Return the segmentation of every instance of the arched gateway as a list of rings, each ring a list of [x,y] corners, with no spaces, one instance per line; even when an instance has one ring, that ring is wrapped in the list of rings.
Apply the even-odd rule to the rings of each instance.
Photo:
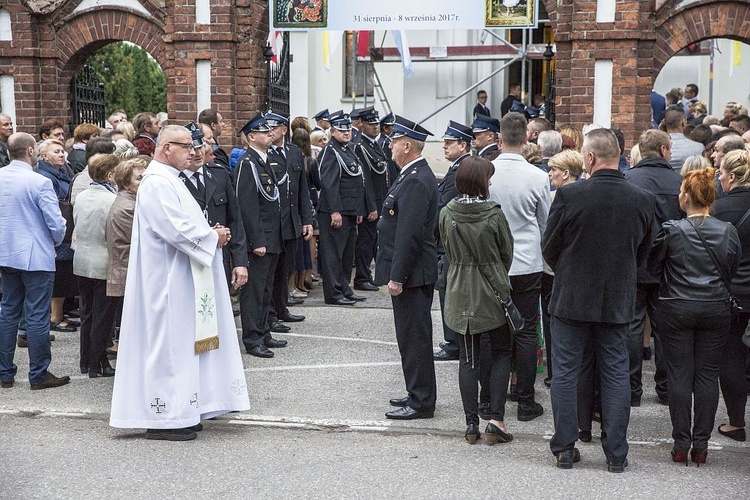
[[[2,95],[3,104],[13,103],[17,130],[34,132],[44,119],[56,118],[66,123],[70,120],[70,80],[80,71],[88,57],[105,45],[119,41],[131,42],[145,49],[160,65],[167,79],[167,105],[170,118],[180,121],[194,120],[201,108],[216,107],[232,126],[227,133],[231,134],[265,103],[265,66],[263,50],[267,37],[267,0],[9,0],[0,7],[10,14],[10,36],[0,37],[0,77],[3,81],[2,91],[13,88],[14,100]]]

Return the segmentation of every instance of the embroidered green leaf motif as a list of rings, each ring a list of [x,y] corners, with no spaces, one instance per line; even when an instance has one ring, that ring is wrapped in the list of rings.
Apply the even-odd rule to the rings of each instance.
[[[208,323],[214,315],[214,302],[212,296],[211,298],[206,292],[200,299],[201,304],[200,309],[198,312],[201,316],[202,323]]]

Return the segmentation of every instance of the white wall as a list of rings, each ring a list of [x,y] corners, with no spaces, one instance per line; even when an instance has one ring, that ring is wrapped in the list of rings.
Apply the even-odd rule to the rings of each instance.
[[[708,112],[721,118],[726,102],[735,101],[750,109],[750,46],[742,44],[742,64],[734,69],[734,76],[729,76],[732,64],[732,41],[720,38],[717,42],[718,49],[715,53],[713,93],[713,107]],[[679,87],[683,89],[688,83],[696,83],[699,87],[699,93],[698,98],[708,104],[709,98],[709,76],[710,60],[709,56],[678,56],[670,59],[659,74],[653,88],[659,93],[663,95],[672,88]]]

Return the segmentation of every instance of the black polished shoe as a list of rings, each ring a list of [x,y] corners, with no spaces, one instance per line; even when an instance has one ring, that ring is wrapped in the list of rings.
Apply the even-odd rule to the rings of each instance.
[[[423,419],[430,418],[434,418],[434,412],[420,412],[407,406],[394,410],[385,413],[387,419],[402,420]]]
[[[197,433],[186,428],[182,429],[147,429],[145,437],[150,440],[185,441],[193,440],[197,438]]]
[[[66,322],[65,320],[60,322],[50,323],[50,330],[52,331],[65,332],[76,332],[77,328],[69,324],[64,326],[61,324]]]
[[[106,366],[98,370],[89,370],[88,374],[90,378],[115,377],[115,369],[110,366]]]
[[[434,360],[439,361],[459,360],[459,355],[457,354],[454,355],[447,352],[443,349],[440,349],[440,350],[433,354],[433,356]]]
[[[477,424],[469,424],[465,432],[465,438],[468,443],[474,445],[477,440],[481,439],[481,435]]]
[[[35,383],[30,383],[30,390],[40,390],[59,387],[67,384],[71,381],[69,376],[57,377],[48,371],[46,377],[42,381]]]
[[[733,430],[726,431],[722,430],[722,426],[727,424],[721,424],[717,429],[720,434],[738,442],[746,442],[746,432],[744,428],[741,428]]]
[[[290,295],[287,302],[287,305],[291,305],[291,306],[303,304],[304,303],[304,299],[295,298]]]
[[[484,420],[490,420],[491,418],[491,411],[490,404],[488,403],[482,403],[480,402],[478,406],[478,415]]]
[[[295,315],[290,313],[284,316],[279,316],[279,320],[285,322],[300,322],[306,319],[304,315]]]
[[[627,458],[621,463],[617,463],[607,462],[608,472],[615,473],[623,473],[625,468],[629,465]]]
[[[574,463],[580,462],[580,452],[576,447],[570,450],[566,450],[559,452],[555,454],[557,460],[556,463],[557,468],[564,469],[572,469]]]
[[[342,299],[338,299],[327,301],[325,301],[326,304],[333,305],[348,306],[352,306],[356,304],[356,301],[345,298],[340,298]]]
[[[80,365],[80,368],[81,374],[86,374],[88,373],[90,369],[89,365]]]
[[[263,345],[259,345],[254,347],[246,349],[247,353],[257,357],[264,358],[273,358],[275,354]]]
[[[354,285],[354,289],[360,291],[379,291],[379,287],[369,282],[366,282],[362,283],[355,283]]]
[[[200,422],[197,424],[186,428],[184,429],[190,431],[195,432],[199,432],[203,430],[203,426]]]
[[[366,297],[354,294],[351,295],[345,297],[347,298],[347,299],[355,301],[365,301],[366,299]]]
[[[543,414],[544,412],[542,405],[538,403],[534,402],[530,404],[523,404],[519,403],[518,410],[517,419],[520,421],[530,421],[535,419]]]
[[[265,347],[270,348],[282,348],[287,346],[288,345],[288,341],[275,339],[271,337],[270,339],[264,341],[264,343]]]
[[[291,329],[290,327],[278,321],[275,321],[270,324],[270,331],[276,333],[286,333],[290,331]]]
[[[408,396],[402,398],[390,399],[389,404],[395,407],[406,407],[408,402]]]
[[[505,443],[509,442],[513,440],[512,434],[506,432],[501,429],[492,423],[488,423],[488,424],[485,430],[485,438],[488,444],[492,445],[496,443]]]
[[[588,443],[592,441],[592,432],[590,431],[583,430],[579,430],[578,435],[578,440],[585,443]]]

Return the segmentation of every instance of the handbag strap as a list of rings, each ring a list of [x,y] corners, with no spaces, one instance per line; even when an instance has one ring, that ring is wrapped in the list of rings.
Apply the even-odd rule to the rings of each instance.
[[[455,231],[458,237],[461,241],[468,251],[473,261],[476,263],[481,275],[489,285],[495,295],[496,295],[500,300],[501,296],[497,290],[496,290],[491,281],[480,264],[472,249],[463,237],[460,231],[459,231],[457,222],[452,219],[451,224]]]
[[[742,217],[734,227],[736,228],[734,229],[739,229],[739,228],[750,216],[750,209],[748,209]]]
[[[691,225],[698,236],[712,261],[719,273],[721,278],[724,283],[727,290],[731,296],[731,290],[730,286],[731,280],[729,280],[719,262],[713,250],[707,243],[704,237],[701,232],[695,224],[688,218],[687,220]]]

